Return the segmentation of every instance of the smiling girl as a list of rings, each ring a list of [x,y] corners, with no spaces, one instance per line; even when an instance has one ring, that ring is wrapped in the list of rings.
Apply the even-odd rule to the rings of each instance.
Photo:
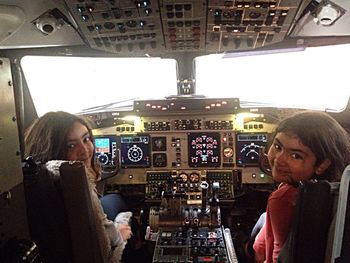
[[[25,157],[32,156],[34,160],[43,163],[43,164],[53,160],[58,160],[79,161],[84,163],[86,170],[86,174],[88,178],[96,221],[96,225],[100,225],[103,230],[102,236],[100,241],[105,253],[103,255],[107,262],[118,262],[121,255],[117,253],[121,251],[114,248],[118,247],[121,248],[125,246],[125,241],[131,237],[132,233],[129,225],[109,220],[104,212],[100,202],[96,187],[96,182],[100,180],[100,169],[95,160],[92,130],[86,121],[78,116],[62,111],[52,112],[47,113],[35,121],[28,129],[25,134]]]
[[[278,189],[271,193],[268,202],[266,213],[266,220],[264,225],[257,236],[254,243],[255,258],[257,262],[275,263],[288,235],[290,229],[298,191],[297,186],[299,182],[303,182],[312,179],[321,179],[331,181],[339,181],[342,173],[346,166],[350,161],[350,140],[349,135],[340,125],[340,124],[326,113],[306,111],[297,114],[282,121],[278,126],[273,137],[273,141],[268,152],[268,158],[272,171],[272,175],[275,182],[279,184]]]

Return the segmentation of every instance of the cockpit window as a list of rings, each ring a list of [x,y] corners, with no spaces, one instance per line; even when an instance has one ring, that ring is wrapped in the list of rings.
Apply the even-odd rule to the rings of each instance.
[[[335,111],[341,111],[346,107],[350,93],[348,85],[348,72],[342,61],[350,61],[350,45],[336,45],[332,46],[272,51],[257,51],[242,53],[232,53],[203,56],[195,58],[195,95],[202,95],[209,98],[239,98],[242,107],[252,107],[265,106],[301,108]],[[25,56],[21,62],[36,109],[39,116],[49,111],[63,110],[73,113],[96,111],[105,111],[131,109],[134,99],[163,99],[167,97],[177,95],[177,65],[175,59],[142,58],[52,57],[36,56]]]
[[[333,46],[317,47],[303,49],[298,49],[267,51],[262,52],[256,51],[245,53],[234,53],[222,55],[211,55],[196,58],[196,93],[211,97],[235,97],[239,98],[243,106],[263,106],[294,107],[335,111],[339,111],[345,108],[349,99],[350,91],[348,84],[348,76],[349,72],[343,61],[350,61],[350,45],[337,45]]]
[[[39,117],[49,111],[63,110],[73,113],[92,110],[105,111],[115,109],[131,108],[135,99],[162,99],[166,96],[177,94],[177,87],[176,61],[172,59],[148,58],[113,58],[71,57],[25,56],[21,62],[32,98]]]

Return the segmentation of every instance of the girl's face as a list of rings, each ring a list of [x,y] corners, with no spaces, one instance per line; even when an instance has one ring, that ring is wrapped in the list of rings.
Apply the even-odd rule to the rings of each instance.
[[[90,137],[88,129],[84,125],[79,122],[75,122],[68,134],[66,143],[67,151],[67,159],[71,161],[80,161],[84,162],[85,166],[89,169],[91,166],[91,160],[93,156],[94,152],[94,147]]]
[[[325,165],[316,166],[316,157],[309,147],[305,146],[297,136],[281,132],[276,135],[272,144],[268,152],[268,158],[272,171],[272,175],[275,181],[279,183],[283,182],[291,184],[300,181],[305,181],[311,179],[316,174],[322,174],[324,170],[329,166]]]

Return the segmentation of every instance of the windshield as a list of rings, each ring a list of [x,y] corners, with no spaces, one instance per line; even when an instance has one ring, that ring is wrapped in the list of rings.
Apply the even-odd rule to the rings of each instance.
[[[170,95],[176,95],[177,89],[176,61],[172,59],[148,58],[126,58],[60,57],[26,56],[21,61],[22,65],[33,101],[39,117],[49,111],[63,110],[72,113],[77,113],[88,110],[107,110],[113,108],[121,109],[132,106],[135,99],[160,99]]]
[[[223,55],[213,55],[196,58],[196,76],[197,82],[196,91],[210,97],[220,94],[225,97],[238,97],[241,102],[249,102],[248,105],[269,105],[279,107],[295,107],[335,111],[339,111],[345,108],[350,94],[347,69],[342,61],[350,60],[350,45],[340,45],[336,46],[316,47],[304,49],[293,49],[262,52],[234,53]]]
[[[261,106],[294,107],[338,111],[345,108],[350,94],[347,77],[348,72],[341,61],[350,61],[350,45],[333,46],[268,52],[254,52],[202,56],[195,59],[195,67],[196,95],[203,95],[210,98],[239,98],[243,106]],[[175,59],[145,58],[96,58],[27,56],[22,59],[22,65],[31,94],[39,117],[49,111],[63,110],[74,113],[90,110],[106,111],[116,109],[121,110],[125,107],[131,107],[134,99],[163,99],[177,94],[177,65]]]

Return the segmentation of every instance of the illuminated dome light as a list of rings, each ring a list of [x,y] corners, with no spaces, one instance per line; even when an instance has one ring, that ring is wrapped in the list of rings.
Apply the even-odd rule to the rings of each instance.
[[[186,107],[185,106],[181,106],[180,109],[182,110],[186,110]]]

